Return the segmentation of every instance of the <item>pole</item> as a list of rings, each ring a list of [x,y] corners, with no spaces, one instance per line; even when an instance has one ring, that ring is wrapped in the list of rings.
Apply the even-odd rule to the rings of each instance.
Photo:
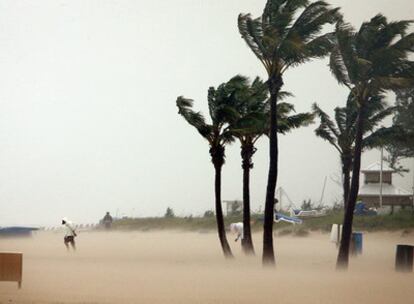
[[[413,213],[414,211],[414,159],[413,161],[413,166],[412,170],[413,174],[413,179],[412,194],[412,199]]]
[[[283,195],[282,191],[283,191],[281,187],[278,189],[280,190],[279,193],[279,197],[280,197],[279,202],[280,206],[279,204],[280,211],[283,211],[282,206],[282,193]]]
[[[321,196],[319,203],[320,206],[322,203],[322,202],[324,195],[326,184],[327,180],[327,176],[325,176],[324,183],[322,191]]]
[[[380,171],[380,189],[379,204],[380,208],[382,208],[383,202],[383,146],[381,146],[381,154]]]

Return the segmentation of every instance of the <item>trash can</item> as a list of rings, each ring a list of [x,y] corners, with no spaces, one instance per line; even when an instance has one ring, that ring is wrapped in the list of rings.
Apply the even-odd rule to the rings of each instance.
[[[395,267],[396,271],[401,272],[412,272],[413,270],[413,262],[414,250],[414,246],[409,245],[399,244],[398,246],[397,244],[396,257],[396,262]]]
[[[353,232],[351,238],[351,254],[354,255],[358,255],[362,254],[363,248],[363,233],[361,232]]]

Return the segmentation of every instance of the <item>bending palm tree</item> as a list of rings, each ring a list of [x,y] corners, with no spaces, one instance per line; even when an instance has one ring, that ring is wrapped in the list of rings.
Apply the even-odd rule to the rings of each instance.
[[[177,98],[176,104],[179,109],[179,114],[191,125],[196,128],[200,135],[209,142],[211,159],[215,169],[215,202],[216,218],[219,238],[225,258],[233,257],[231,250],[226,237],[221,201],[221,173],[222,167],[225,161],[225,145],[234,141],[234,138],[229,130],[228,122],[234,120],[237,113],[234,109],[235,96],[235,92],[246,79],[236,76],[226,83],[221,85],[217,89],[210,87],[208,93],[208,100],[209,112],[212,123],[210,124],[206,123],[204,116],[199,112],[192,111],[193,104],[193,100],[185,98],[181,96]]]
[[[283,85],[283,74],[287,69],[316,58],[324,57],[332,47],[332,34],[318,36],[321,31],[322,26],[328,23],[334,23],[338,17],[338,9],[331,9],[326,2],[322,1],[311,3],[307,0],[268,0],[263,13],[259,18],[253,19],[250,14],[240,14],[238,20],[238,26],[242,37],[264,66],[268,74],[267,84],[270,92],[270,128],[269,132],[270,144],[270,158],[265,207],[263,242],[263,265],[273,265],[275,261],[273,245],[273,220],[274,198],[278,172],[278,144],[277,131],[278,127],[277,112],[277,96]]]
[[[243,229],[242,248],[245,254],[251,255],[254,254],[254,249],[251,235],[250,216],[250,171],[253,167],[252,158],[257,149],[255,147],[255,143],[264,133],[266,121],[265,117],[266,105],[266,101],[268,97],[268,93],[266,85],[257,77],[250,86],[247,77],[237,95],[237,103],[235,108],[238,112],[238,119],[231,124],[230,129],[231,133],[240,140],[243,175]]]
[[[361,157],[363,146],[363,135],[367,121],[369,105],[380,95],[389,90],[395,90],[414,86],[414,63],[408,59],[408,55],[414,50],[414,34],[406,35],[406,31],[411,22],[407,21],[392,22],[388,23],[386,18],[381,15],[377,15],[368,22],[363,23],[357,33],[350,25],[343,22],[338,22],[336,31],[337,43],[330,56],[330,67],[333,74],[339,83],[348,87],[352,96],[358,106],[358,112],[356,120],[352,176],[351,185],[344,217],[342,237],[337,262],[337,268],[347,268],[349,256],[349,247],[352,230],[353,214],[358,193]]]
[[[358,105],[353,98],[353,94],[349,94],[346,107],[336,107],[335,110],[334,120],[314,103],[313,108],[314,112],[320,119],[320,125],[315,131],[316,135],[329,142],[340,154],[342,169],[343,193],[344,207],[346,210],[347,200],[349,195],[350,181],[350,176],[352,169],[352,160],[354,149],[356,130],[356,121],[358,114]],[[395,131],[395,127],[385,127],[377,128],[381,121],[390,115],[395,111],[395,107],[388,107],[382,95],[378,95],[367,107],[367,122],[364,127],[363,136],[363,148],[373,148],[383,145],[384,140],[394,135]]]
[[[250,85],[247,79],[236,95],[237,104],[235,108],[238,112],[238,119],[231,124],[231,133],[240,140],[243,175],[243,234],[242,245],[243,251],[247,254],[254,254],[254,249],[251,235],[250,218],[250,171],[253,167],[252,157],[256,151],[255,144],[262,135],[268,134],[269,128],[269,114],[268,89],[266,84],[257,77]],[[287,103],[279,103],[277,107],[278,109],[278,119],[280,122],[278,126],[278,132],[283,134],[291,130],[310,123],[313,119],[313,115],[308,113],[304,113],[288,116],[294,109],[292,105]],[[291,94],[285,92],[279,92],[279,100]]]

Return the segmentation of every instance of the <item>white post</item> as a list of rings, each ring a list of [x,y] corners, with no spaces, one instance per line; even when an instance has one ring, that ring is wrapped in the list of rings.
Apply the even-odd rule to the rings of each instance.
[[[381,145],[381,157],[380,168],[381,166],[380,173],[380,191],[379,202],[380,208],[382,208],[383,200],[383,148]]]

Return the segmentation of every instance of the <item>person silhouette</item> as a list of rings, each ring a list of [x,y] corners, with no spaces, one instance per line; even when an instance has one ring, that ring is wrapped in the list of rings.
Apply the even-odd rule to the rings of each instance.
[[[113,219],[109,212],[106,212],[106,214],[102,220],[103,226],[104,224],[105,229],[110,229],[112,225]]]
[[[68,251],[69,249],[69,243],[74,251],[75,250],[76,250],[75,238],[77,235],[72,223],[66,218],[63,218],[61,223],[64,227],[65,230],[64,243]]]

